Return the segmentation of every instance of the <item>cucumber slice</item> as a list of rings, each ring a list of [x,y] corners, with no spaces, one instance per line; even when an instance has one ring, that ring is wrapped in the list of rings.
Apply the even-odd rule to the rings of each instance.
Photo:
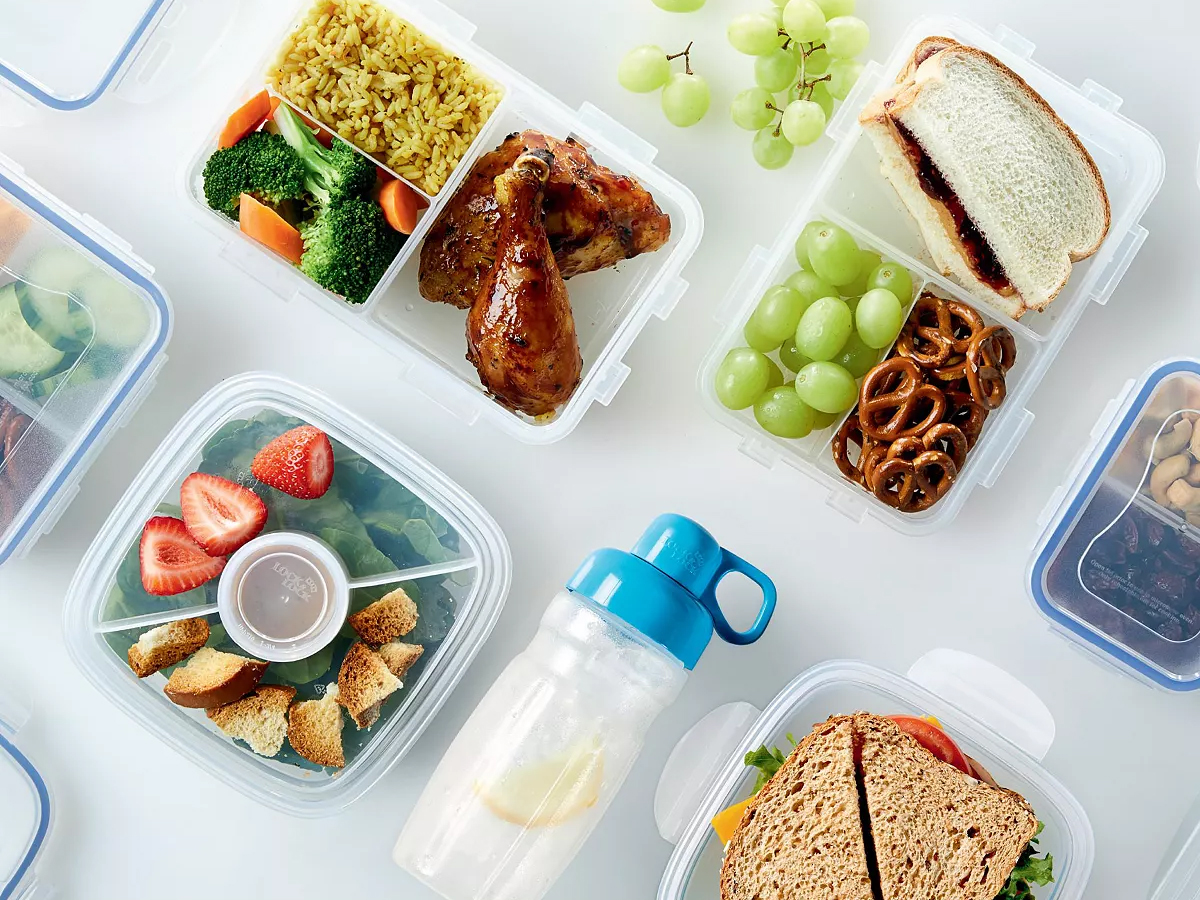
[[[71,377],[72,371],[64,371],[54,376],[33,382],[28,389],[31,397],[35,399],[43,399],[48,398],[64,383]],[[77,368],[74,372],[78,373],[81,369]]]
[[[44,340],[57,349],[69,352],[78,352],[85,349],[92,336],[91,318],[85,309],[67,295],[17,282],[15,288],[22,314],[28,325]]]
[[[15,285],[11,283],[0,288],[0,377],[31,377],[38,379],[49,377],[63,370],[63,363],[70,358],[67,354],[46,342],[28,325],[22,314]]]
[[[80,280],[97,268],[86,256],[67,246],[55,244],[46,247],[37,254],[25,268],[22,277],[34,287],[61,294],[66,294],[72,292]]]
[[[115,348],[128,349],[137,347],[146,337],[150,328],[150,316],[143,299],[106,272],[99,270],[94,270],[77,284],[75,292],[81,302],[90,312],[94,324],[96,341]]]

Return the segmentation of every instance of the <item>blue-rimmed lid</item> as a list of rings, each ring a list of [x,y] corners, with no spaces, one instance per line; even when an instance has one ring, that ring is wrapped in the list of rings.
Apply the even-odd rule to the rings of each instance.
[[[206,0],[200,3],[186,3],[181,0],[109,0],[81,3],[76,0],[0,0],[0,83],[6,82],[22,95],[42,105],[59,110],[74,110],[88,106],[115,87],[128,99],[139,101],[168,93],[185,78],[194,75],[236,12],[237,0]]]
[[[25,717],[0,696],[0,900],[31,897],[36,879],[35,871],[37,859],[46,842],[51,827],[51,798],[46,782],[32,762],[17,746],[16,734]]]
[[[776,591],[772,581],[763,572],[721,547],[713,536],[693,520],[674,514],[664,514],[655,519],[629,553],[609,548],[596,551],[585,560],[568,583],[566,588],[604,607],[667,650],[689,669],[694,667],[715,631],[722,639],[738,645],[756,642],[768,625],[776,604]],[[720,581],[732,572],[742,573],[762,589],[762,602],[752,627],[740,632],[729,625],[715,594]]]
[[[1200,360],[1176,359],[1156,364],[1111,404],[1092,432],[1094,442],[1047,507],[1042,521],[1046,523],[1029,570],[1028,589],[1041,612],[1071,638],[1151,683],[1177,692],[1200,688]]]
[[[28,180],[17,166],[0,157],[0,563],[31,546],[38,536],[48,530],[76,491],[79,479],[103,444],[143,398],[164,355],[173,320],[167,298],[149,276],[152,271],[98,223],[69,209]]]

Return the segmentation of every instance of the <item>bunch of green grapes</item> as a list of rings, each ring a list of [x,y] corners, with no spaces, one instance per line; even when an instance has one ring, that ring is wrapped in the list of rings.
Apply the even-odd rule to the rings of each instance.
[[[877,253],[859,248],[852,236],[842,228],[822,221],[808,223],[795,243],[795,255],[800,268],[781,283],[768,288],[744,326],[745,346],[730,350],[716,371],[715,390],[721,403],[735,411],[752,407],[759,426],[772,435],[795,440],[829,427],[858,402],[858,381],[874,366],[899,335],[913,297],[911,273],[897,263],[883,260]],[[783,369],[794,374],[794,380],[786,380]]]
[[[680,127],[688,127],[697,123],[704,117],[710,107],[710,92],[706,80],[691,69],[691,51],[694,43],[689,43],[682,52],[667,55],[658,45],[645,45],[634,48],[623,57],[618,67],[618,81],[625,89],[639,93],[647,93],[661,89],[661,103],[664,114],[671,123]],[[683,57],[685,71],[672,73],[671,61]]]
[[[853,15],[856,0],[775,0],[771,11],[740,14],[728,25],[727,36],[734,49],[755,57],[755,86],[736,94],[731,105],[731,116],[736,126],[756,132],[752,142],[753,158],[766,169],[779,169],[790,161],[795,147],[812,144],[822,135],[833,112],[835,100],[845,100],[864,68],[856,58],[865,51],[870,38],[867,23]]]

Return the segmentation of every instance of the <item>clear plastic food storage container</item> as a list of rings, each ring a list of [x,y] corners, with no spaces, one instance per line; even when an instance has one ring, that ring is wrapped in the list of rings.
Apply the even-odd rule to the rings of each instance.
[[[447,477],[392,438],[322,396],[276,376],[253,372],[228,380],[207,394],[176,426],[118,504],[78,568],[63,613],[71,657],[101,692],[167,743],[238,790],[277,809],[305,817],[333,813],[358,798],[407,752],[459,680],[494,625],[507,591],[511,565],[505,538],[486,510]],[[180,509],[182,481],[195,472],[203,484],[215,476],[255,493],[264,507],[262,532],[231,555],[217,577],[189,591],[163,596],[138,555],[144,536],[161,536],[190,511]],[[281,457],[289,469],[304,469],[299,450],[275,453],[280,435],[313,435],[319,448],[323,432],[332,448],[332,472],[322,463],[328,489],[314,500],[266,486],[250,470],[274,479],[253,461]],[[261,712],[275,736],[248,733],[236,702],[247,695],[263,702]],[[170,623],[184,622],[175,654],[148,632]],[[159,666],[144,666],[159,649]],[[144,555],[158,564],[160,558],[151,548]]]
[[[32,900],[37,897],[50,897],[52,892],[38,878],[38,859],[46,844],[52,826],[52,805],[50,791],[45,780],[29,757],[18,747],[17,735],[29,716],[14,703],[0,694],[0,809],[4,810],[0,818],[0,900]]]
[[[35,3],[4,0],[0,4],[0,86],[21,99],[58,110],[74,110],[89,106],[109,91],[131,102],[143,102],[166,94],[196,72],[234,18],[239,0],[207,0],[198,3],[181,0],[115,0],[103,3],[78,3],[73,0],[41,0]],[[0,124],[13,124],[11,115]]]
[[[1152,882],[1149,900],[1193,900],[1200,895],[1200,801],[1196,801],[1189,811],[1165,854],[1161,865]]]
[[[1094,427],[1090,441],[1065,482],[1054,492],[1039,520],[1041,531],[1028,574],[1028,588],[1039,610],[1067,637],[1146,681],[1170,690],[1187,691],[1200,687],[1200,502],[1200,426],[1200,360],[1174,359],[1158,363],[1111,401]]]
[[[934,716],[966,754],[979,762],[999,783],[1024,795],[1044,825],[1038,848],[1053,855],[1055,882],[1037,892],[1039,900],[1076,900],[1083,895],[1094,860],[1094,841],[1087,815],[1073,796],[1040,764],[1055,738],[1054,718],[1038,697],[1012,676],[988,662],[960,651],[941,649],[926,654],[911,667],[906,677],[856,661],[830,661],[809,669],[781,691],[762,712],[744,701],[720,706],[685,734],[668,760],[655,797],[655,815],[661,835],[676,846],[659,885],[658,900],[718,898],[723,848],[710,823],[716,814],[750,795],[757,770],[744,766],[744,754],[761,746],[787,748],[787,734],[801,735],[830,716],[863,710],[881,715]]]
[[[1024,405],[1089,303],[1106,304],[1148,233],[1138,222],[1162,183],[1165,162],[1161,148],[1150,134],[1119,114],[1120,98],[1089,79],[1076,88],[1031,61],[1034,45],[1002,26],[992,34],[965,20],[931,16],[917,21],[899,42],[887,65],[869,64],[827,130],[835,144],[810,193],[770,250],[755,247],[716,316],[723,329],[700,370],[699,389],[711,414],[742,436],[741,450],[768,467],[781,460],[815,478],[830,489],[829,504],[858,521],[867,512],[905,534],[923,534],[942,528],[955,518],[975,485],[991,486],[1034,418]],[[768,286],[780,283],[797,268],[792,248],[806,223],[821,219],[845,228],[862,247],[905,265],[913,276],[914,296],[925,288],[975,307],[987,325],[1002,324],[1013,333],[1017,362],[1007,376],[1007,399],[990,414],[956,481],[940,501],[921,512],[901,513],[843,477],[832,457],[831,442],[845,417],[799,441],[776,438],[759,429],[751,410],[733,411],[720,404],[714,388],[715,371],[729,350],[744,345],[742,329]],[[1031,312],[1017,322],[977,301],[935,269],[916,225],[880,169],[879,157],[857,122],[866,103],[892,81],[919,41],[930,35],[946,36],[989,52],[1025,79],[1078,135],[1100,169],[1111,201],[1111,231],[1095,256],[1074,265],[1069,283],[1044,313]]]
[[[70,210],[25,177],[19,167],[0,156],[0,562],[23,553],[50,528],[78,490],[78,483],[96,453],[145,398],[165,357],[173,316],[166,296],[151,279],[152,269],[131,253],[130,247],[88,215]]]
[[[651,317],[666,319],[688,286],[679,274],[699,244],[704,223],[699,203],[688,189],[652,164],[656,150],[589,103],[574,111],[472,42],[473,26],[437,1],[409,5],[399,0],[378,0],[451,56],[461,59],[493,84],[499,99],[440,190],[424,182],[406,181],[427,206],[419,212],[414,228],[365,302],[354,304],[320,286],[282,256],[238,233],[238,223],[206,205],[203,171],[217,144],[222,122],[215,122],[185,170],[186,190],[200,218],[220,241],[220,255],[284,298],[306,297],[387,349],[397,358],[396,373],[470,424],[482,416],[519,440],[545,444],[567,436],[593,402],[608,404],[630,371],[621,358]],[[554,412],[532,416],[512,411],[493,400],[481,385],[479,374],[466,357],[466,309],[424,299],[417,287],[425,238],[481,157],[498,147],[508,136],[531,129],[559,140],[574,138],[596,163],[617,173],[612,183],[620,193],[629,187],[623,176],[633,176],[670,219],[670,237],[662,247],[597,271],[584,271],[566,280],[582,361],[581,382],[571,397]],[[269,84],[268,73],[281,48],[314,4],[304,0],[297,18],[265,47],[265,56],[248,71],[246,85],[230,105],[232,111]],[[385,180],[406,173],[378,162]],[[325,142],[343,141],[321,123],[319,130]]]

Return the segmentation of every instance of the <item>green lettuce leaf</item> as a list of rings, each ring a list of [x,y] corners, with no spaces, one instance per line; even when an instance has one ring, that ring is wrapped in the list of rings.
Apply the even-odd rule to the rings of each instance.
[[[778,771],[786,761],[787,757],[778,747],[768,749],[764,744],[760,747],[747,753],[743,759],[746,766],[756,768],[758,772],[751,796],[756,795]],[[793,734],[787,733],[786,738],[793,748],[797,745]]]
[[[1053,882],[1053,858],[1050,853],[1040,856],[1037,848],[1038,838],[1045,826],[1039,821],[1037,832],[1020,856],[1004,888],[997,896],[996,900],[1034,900],[1033,886],[1043,886]]]

